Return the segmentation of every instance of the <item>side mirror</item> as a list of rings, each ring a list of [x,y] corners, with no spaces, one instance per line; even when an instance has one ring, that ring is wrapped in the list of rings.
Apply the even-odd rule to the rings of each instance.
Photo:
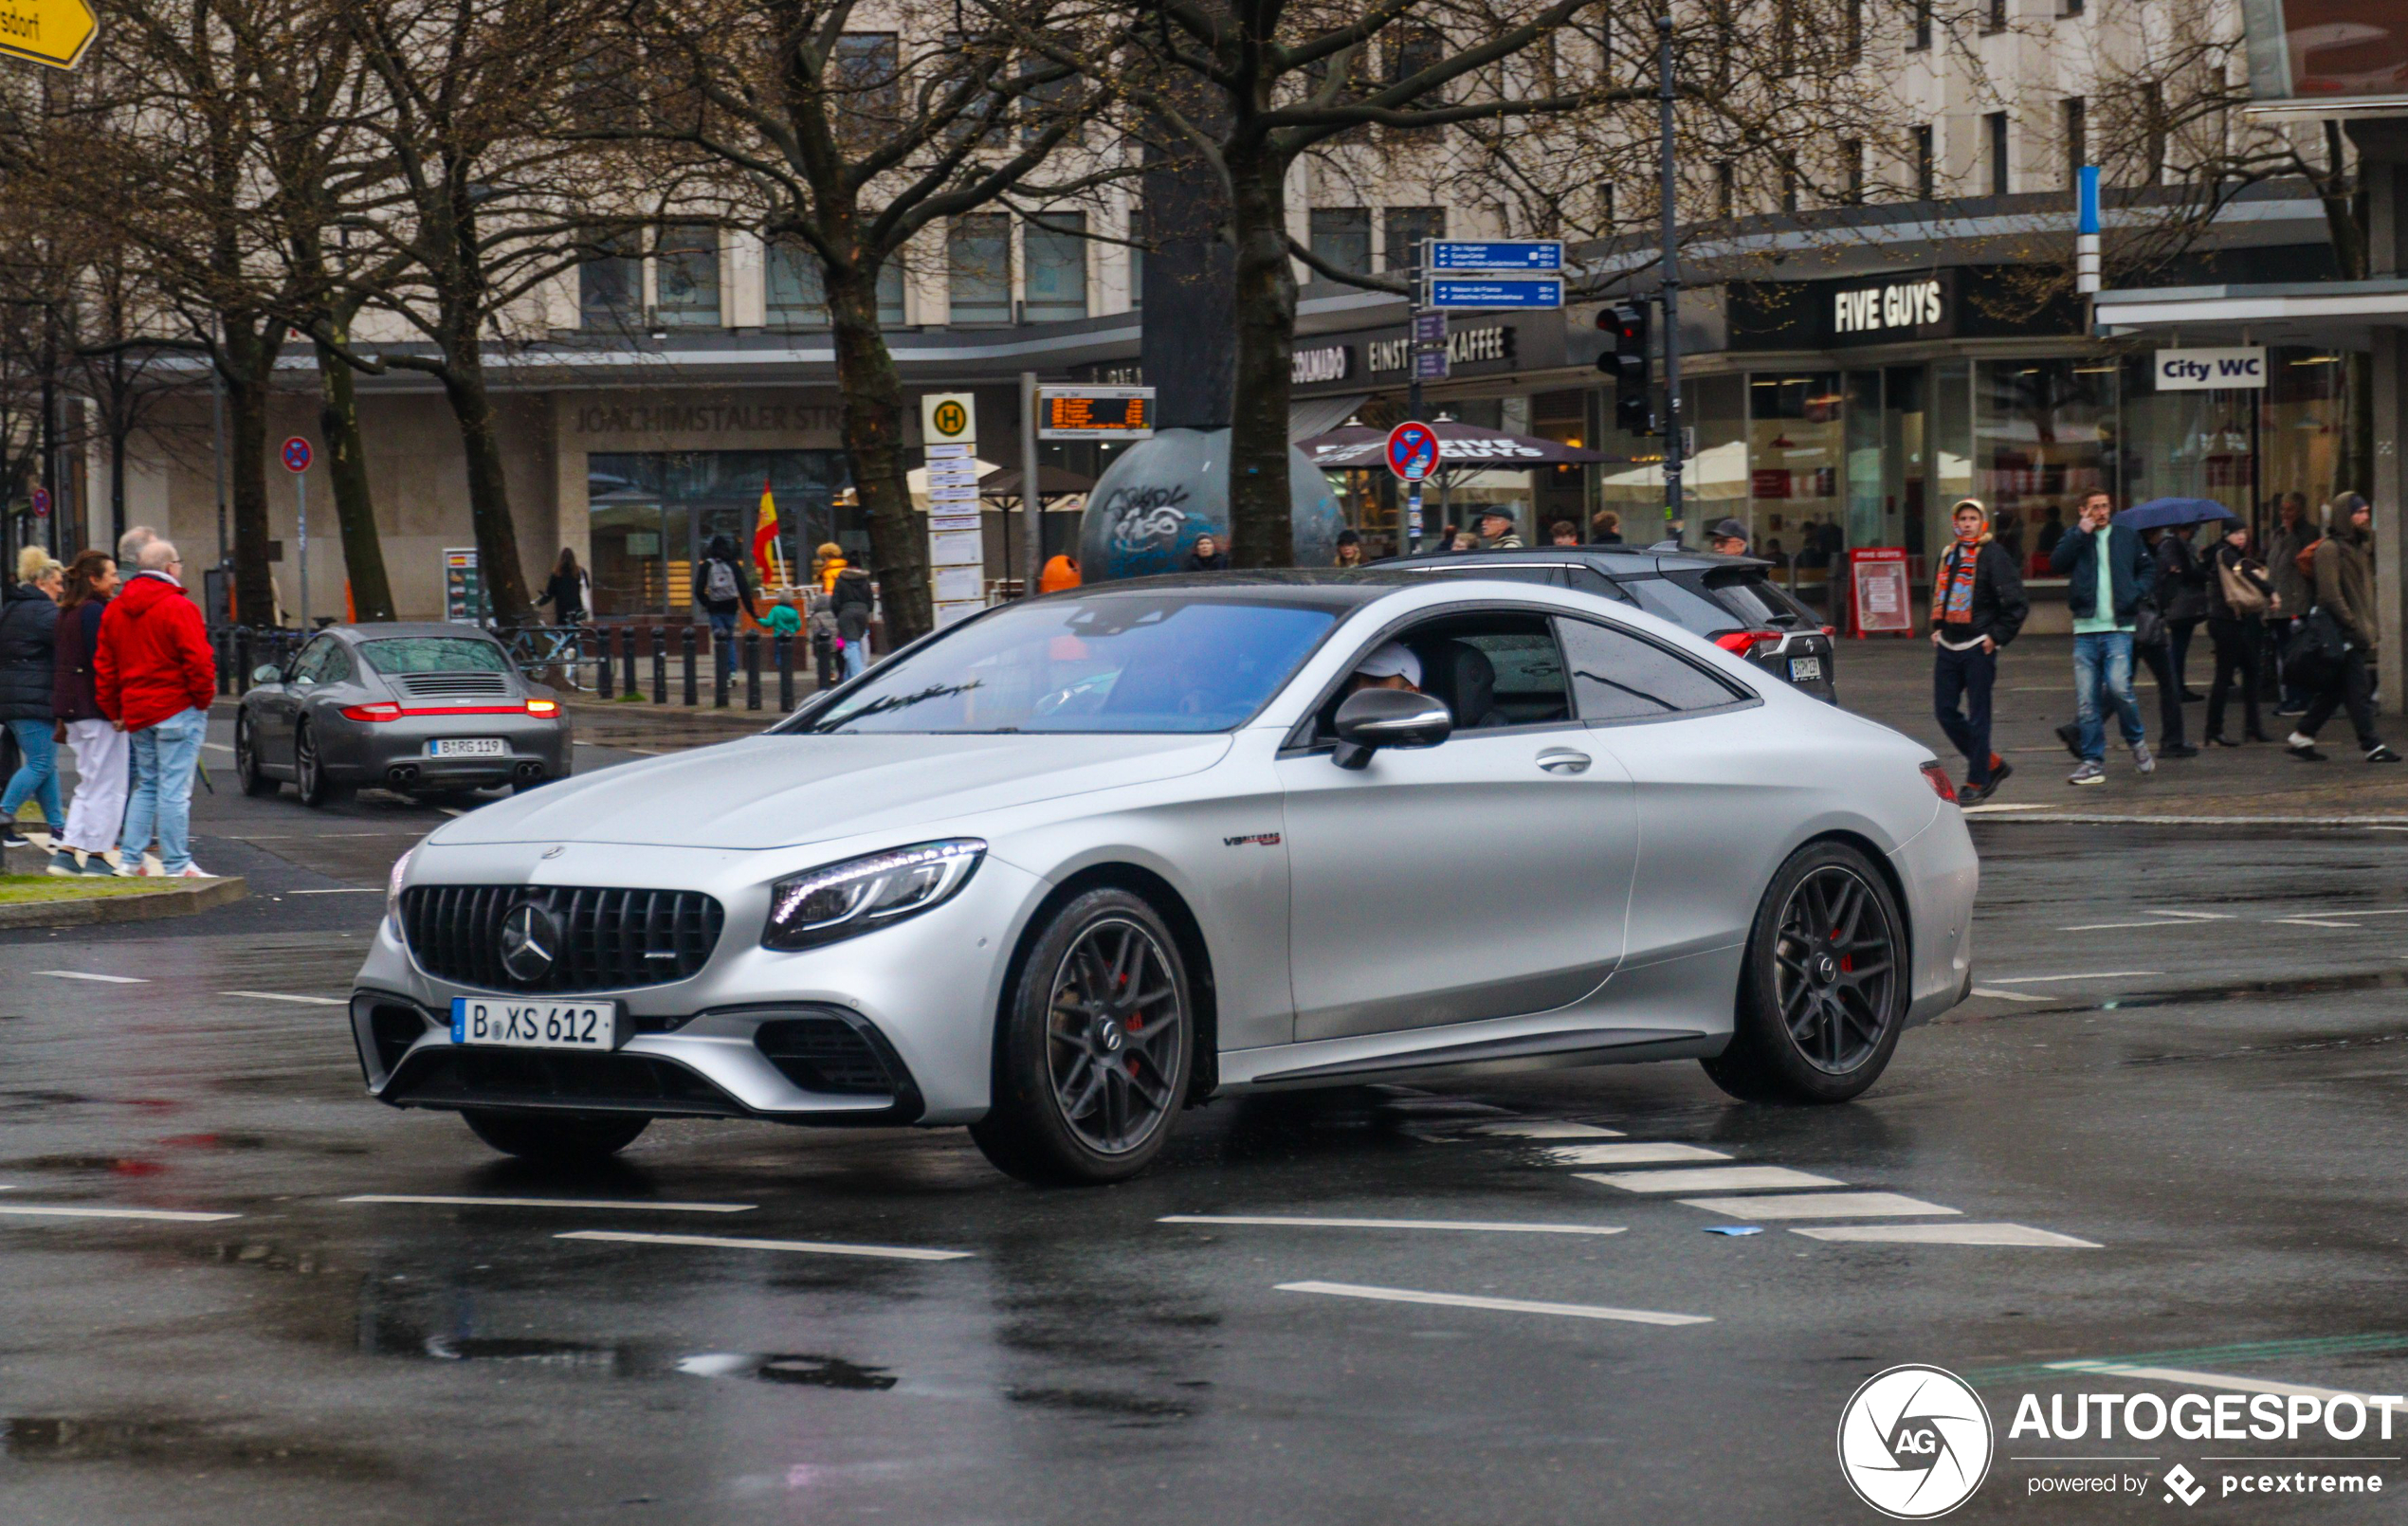
[[[262,684],[281,681],[283,670],[275,664],[268,663],[256,666],[250,676],[253,683]]]
[[[1366,767],[1374,752],[1382,747],[1425,748],[1442,743],[1452,732],[1452,717],[1447,705],[1433,697],[1407,690],[1367,688],[1349,697],[1341,705],[1334,719],[1338,741],[1332,759],[1341,769],[1357,770]]]

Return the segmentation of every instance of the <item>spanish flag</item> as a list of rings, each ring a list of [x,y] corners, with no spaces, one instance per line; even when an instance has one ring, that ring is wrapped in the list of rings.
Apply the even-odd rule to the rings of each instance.
[[[778,518],[769,481],[765,476],[752,545],[758,585],[763,589],[783,588],[787,583],[782,562],[782,551],[778,542]]]

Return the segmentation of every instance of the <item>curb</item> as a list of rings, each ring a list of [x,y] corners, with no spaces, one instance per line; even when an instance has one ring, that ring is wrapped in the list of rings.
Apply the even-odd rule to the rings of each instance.
[[[2408,830],[2408,815],[2308,817],[2259,815],[2126,814],[2055,811],[2044,808],[2038,809],[1968,813],[1969,822],[2083,825],[2284,827],[2324,829],[2368,828]]]
[[[55,901],[0,905],[0,932],[23,929],[135,922],[188,915],[231,903],[247,896],[246,881],[240,876],[202,881],[188,888],[179,886],[137,893],[74,898]]]

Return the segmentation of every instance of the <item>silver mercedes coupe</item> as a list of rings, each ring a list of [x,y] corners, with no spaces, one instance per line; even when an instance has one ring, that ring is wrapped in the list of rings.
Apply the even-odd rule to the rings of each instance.
[[[1945,774],[1925,746],[1812,698],[1643,609],[1563,588],[1377,571],[1163,577],[1080,590],[994,609],[912,645],[756,737],[583,775],[447,823],[402,861],[349,1010],[369,1089],[387,1104],[455,1111],[499,1150],[555,1162],[599,1159],[663,1117],[739,1117],[797,1124],[964,1124],[995,1165],[1032,1181],[1103,1182],[1136,1173],[1160,1150],[1182,1110],[1215,1096],[1488,1070],[1691,1058],[1738,1098],[1836,1102],[1879,1078],[1904,1031],[1965,997],[1979,863]]]

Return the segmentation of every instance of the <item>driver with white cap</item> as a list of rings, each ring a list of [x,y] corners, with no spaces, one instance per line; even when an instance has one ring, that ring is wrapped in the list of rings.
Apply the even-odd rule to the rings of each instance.
[[[1376,648],[1362,659],[1349,680],[1347,691],[1349,695],[1370,688],[1382,688],[1419,693],[1424,672],[1420,658],[1400,643],[1391,641]]]

